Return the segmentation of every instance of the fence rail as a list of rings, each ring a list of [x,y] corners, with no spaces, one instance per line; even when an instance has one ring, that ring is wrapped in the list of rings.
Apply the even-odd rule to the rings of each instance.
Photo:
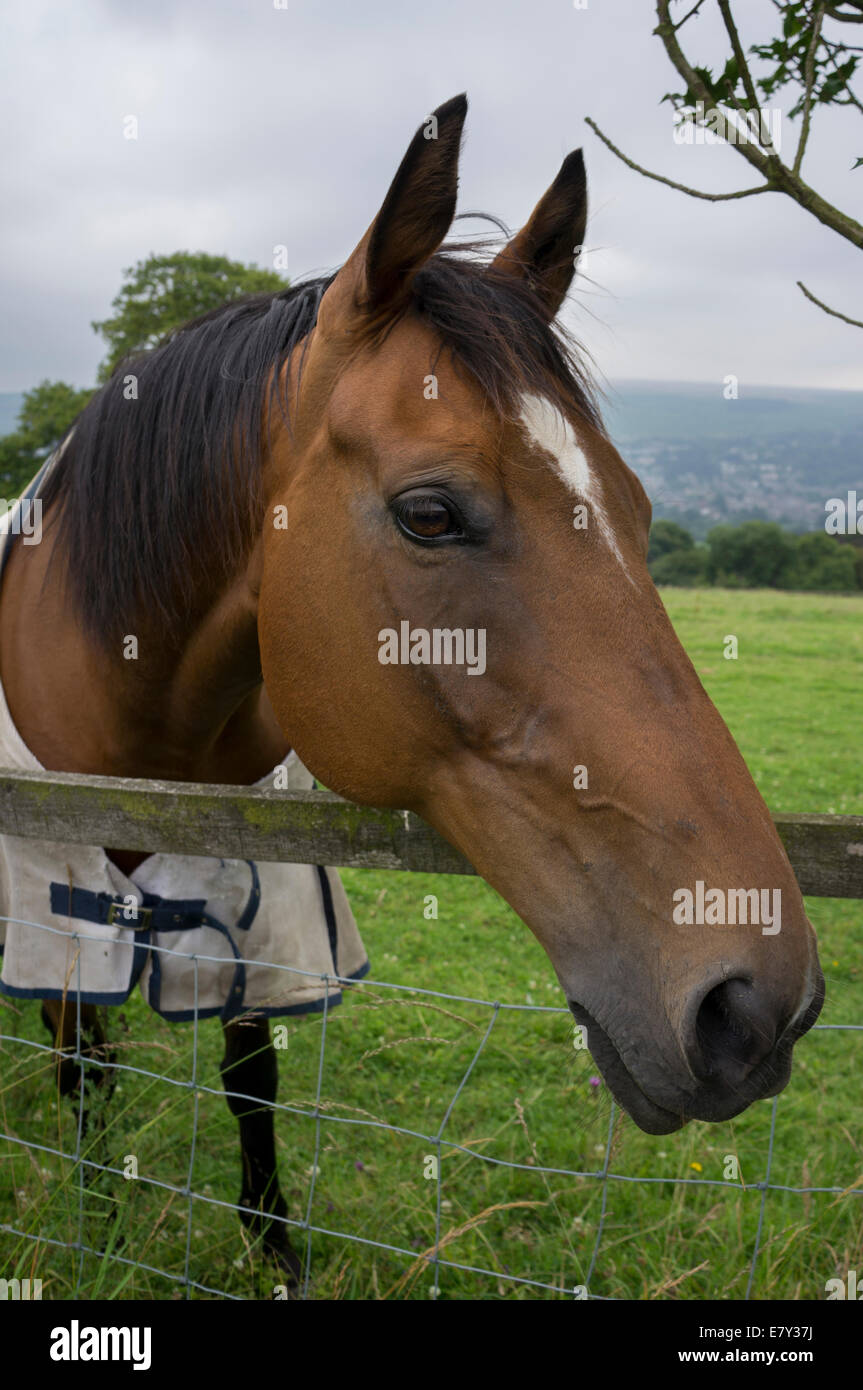
[[[467,859],[417,816],[409,812],[361,807],[326,791],[281,791],[261,788],[143,780],[48,772],[0,772],[0,834],[151,852],[216,855],[222,857],[450,874],[474,874]],[[780,814],[773,818],[804,895],[863,899],[863,816]]]

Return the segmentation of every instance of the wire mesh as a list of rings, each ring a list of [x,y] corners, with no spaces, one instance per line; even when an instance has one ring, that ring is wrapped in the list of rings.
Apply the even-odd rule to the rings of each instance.
[[[502,1014],[570,1015],[565,1007],[497,1001],[367,978],[359,982],[334,974],[317,974],[275,963],[239,958],[241,964],[321,981],[323,1001],[314,1103],[311,1109],[274,1100],[272,1111],[314,1121],[314,1156],[303,1218],[273,1215],[271,1219],[305,1237],[304,1275],[299,1297],[309,1298],[314,1236],[326,1237],[385,1251],[410,1261],[412,1268],[424,1261],[434,1275],[429,1295],[436,1299],[440,1290],[440,1271],[444,1269],[493,1278],[496,1282],[561,1295],[560,1283],[448,1259],[442,1234],[443,1168],[441,1157],[445,1130]],[[329,1114],[321,1103],[329,1029],[331,992],[345,986],[354,992],[372,988],[488,1009],[488,1023],[436,1127],[425,1131],[370,1118]],[[324,1127],[341,1125],[387,1132],[424,1141],[436,1156],[435,1240],[432,1249],[418,1256],[416,1250],[315,1221],[315,1193]],[[242,1206],[194,1189],[193,1180],[199,1137],[200,1098],[211,1095],[260,1103],[260,1098],[242,1091],[208,1086],[199,1076],[199,974],[202,963],[222,964],[222,958],[194,953],[194,1007],[189,1080],[185,1080],[117,1060],[104,1060],[82,1050],[80,956],[77,952],[76,985],[67,992],[76,1007],[75,1051],[72,1058],[78,1067],[82,1097],[89,1069],[138,1076],[189,1091],[193,1099],[186,1182],[181,1185],[146,1175],[136,1175],[136,1181],[172,1193],[188,1202],[182,1275],[108,1248],[98,1249],[84,1240],[86,1176],[89,1170],[126,1178],[125,1171],[87,1156],[83,1149],[85,1106],[80,1104],[73,1152],[0,1131],[0,1140],[33,1152],[71,1161],[77,1172],[77,1239],[69,1242],[8,1223],[0,1223],[0,1233],[73,1252],[77,1255],[76,1297],[82,1284],[85,1256],[146,1271],[177,1285],[189,1299],[195,1292],[234,1300],[243,1297],[192,1278],[194,1209],[196,1201],[243,1214]],[[573,1284],[579,1297],[614,1301],[590,1288],[597,1271],[608,1209],[610,1183],[667,1184],[741,1191],[741,1183],[724,1178],[635,1174],[613,1171],[611,1163],[617,1108],[612,1100],[601,1168],[581,1169],[515,1161],[481,1153],[453,1139],[445,1141],[448,1150],[491,1166],[601,1184],[600,1212],[585,1280]],[[792,1185],[770,1182],[780,1096],[772,1100],[767,1156],[763,1178],[746,1184],[746,1191],[760,1193],[758,1221],[750,1258],[745,1298],[750,1299],[762,1242],[768,1192],[863,1197],[863,1181],[841,1185]],[[13,1044],[55,1058],[70,1057],[55,1046],[0,1032],[0,1045]],[[79,941],[102,939],[81,929],[71,933],[40,923],[0,918]],[[862,1032],[863,1024],[816,1024],[811,1032]],[[166,955],[189,956],[153,942],[148,949]]]

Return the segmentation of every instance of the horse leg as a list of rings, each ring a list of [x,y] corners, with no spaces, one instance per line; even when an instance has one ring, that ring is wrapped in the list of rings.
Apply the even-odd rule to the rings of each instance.
[[[285,1225],[271,1218],[287,1216],[287,1207],[279,1187],[276,1159],[272,1102],[276,1099],[278,1075],[276,1052],[271,1043],[269,1021],[265,1018],[252,1018],[223,1023],[226,1052],[220,1068],[225,1091],[242,1094],[226,1096],[229,1107],[239,1124],[243,1180],[239,1202],[241,1219],[246,1228],[261,1237],[264,1249],[286,1273],[290,1284],[295,1285],[301,1273],[301,1262],[290,1243]]]
[[[117,1082],[113,1066],[87,1066],[87,1059],[113,1064],[117,1055],[110,1049],[101,1017],[95,1006],[82,1003],[80,1012],[81,1030],[77,1038],[78,1009],[74,999],[43,1000],[41,1013],[42,1021],[52,1034],[57,1052],[57,1080],[60,1094],[77,1103],[80,1140],[82,1144],[90,1126],[96,1092],[102,1091],[101,1102],[96,1111],[94,1129],[96,1138],[100,1141],[105,1127],[105,1107]],[[110,1221],[116,1220],[119,1213],[116,1197],[108,1193],[100,1216]],[[88,1164],[83,1168],[83,1183],[92,1193],[101,1171],[100,1167]],[[113,1249],[122,1248],[124,1237],[114,1234]]]
[[[57,1078],[61,1095],[68,1096],[80,1106],[79,1121],[82,1138],[87,1132],[89,1121],[88,1092],[104,1087],[106,1102],[113,1091],[116,1079],[113,1066],[86,1066],[88,1058],[104,1064],[115,1062],[115,1055],[109,1047],[106,1033],[96,1006],[82,1003],[80,1009],[81,1031],[76,1050],[78,1011],[76,1001],[68,999],[43,1000],[41,1012],[42,1021],[51,1033],[57,1050],[60,1054],[57,1059]],[[103,1121],[101,1116],[97,1123],[102,1127]],[[85,1066],[81,1064],[80,1057],[85,1058]],[[82,1074],[84,1082],[82,1095]]]

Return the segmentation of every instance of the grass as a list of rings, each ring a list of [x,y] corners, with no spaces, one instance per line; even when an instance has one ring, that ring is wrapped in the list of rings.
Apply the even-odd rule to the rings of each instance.
[[[677,1135],[651,1139],[618,1113],[613,1126],[609,1171],[645,1181],[610,1180],[590,1292],[613,1298],[745,1298],[759,1216],[764,1224],[750,1294],[757,1299],[823,1299],[825,1280],[863,1265],[863,1144],[859,1116],[863,1032],[816,1031],[798,1044],[793,1080],[778,1102],[770,1181],[787,1187],[858,1187],[846,1195],[753,1190],[766,1176],[773,1102],[759,1103],[727,1125],[691,1124]],[[603,1181],[542,1173],[540,1167],[602,1171],[612,1106],[588,1053],[575,1051],[569,1015],[501,1010],[446,1128],[441,1148],[443,1257],[489,1274],[440,1267],[440,1298],[569,1298],[589,1274],[602,1218]],[[312,1223],[341,1235],[312,1234],[312,1297],[320,1299],[429,1299],[434,1275],[421,1257],[435,1242],[437,1184],[425,1176],[437,1149],[424,1138],[345,1121],[366,1120],[434,1136],[493,1015],[491,1009],[364,983],[328,1019]],[[221,1029],[210,1021],[199,1030],[199,1095],[191,1200],[150,1182],[102,1173],[82,1194],[71,1160],[0,1139],[0,1221],[41,1237],[39,1242],[0,1232],[0,1277],[41,1277],[44,1298],[98,1298],[181,1298],[188,1239],[191,1279],[242,1298],[271,1297],[278,1276],[243,1233],[232,1210],[240,1184],[236,1127],[220,1094]],[[706,686],[733,732],[772,810],[863,813],[859,696],[863,642],[863,598],[747,592],[665,590],[665,604]],[[545,953],[508,907],[482,882],[458,878],[345,870],[345,882],[378,980],[513,1004],[563,1004]],[[140,1177],[183,1188],[188,1180],[195,1098],[186,1083],[191,1076],[192,1027],[162,1024],[136,996],[109,1017],[121,1060],[167,1079],[123,1074],[89,1156],[122,1170],[134,1156]],[[9,1040],[0,1046],[0,1128],[26,1144],[75,1151],[75,1113],[58,1096],[46,1054]],[[863,914],[857,901],[808,900],[829,987],[823,1024],[863,1023]],[[322,1019],[287,1019],[287,1047],[280,1055],[280,1102],[310,1113],[316,1093]],[[304,1218],[316,1155],[316,1119],[282,1112],[276,1122],[282,1179],[291,1217]],[[18,1040],[46,1041],[35,1004],[0,1003],[0,1030]],[[83,1243],[152,1266],[156,1272],[62,1248],[79,1237]],[[719,1187],[730,1155],[740,1164],[737,1185]],[[738,637],[738,660],[722,657],[728,634]],[[428,893],[438,897],[438,920],[423,916]],[[514,1283],[510,1275],[553,1288]]]

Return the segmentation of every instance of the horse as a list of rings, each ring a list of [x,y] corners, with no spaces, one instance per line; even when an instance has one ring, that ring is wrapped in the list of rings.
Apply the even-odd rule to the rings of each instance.
[[[677,638],[646,567],[651,503],[606,433],[584,355],[557,319],[574,277],[587,223],[586,173],[581,150],[569,154],[523,227],[490,256],[445,239],[454,221],[466,96],[439,106],[414,135],[374,219],[338,272],[230,304],[195,320],[119,368],[84,409],[43,483],[43,542],[12,551],[0,601],[0,666],[9,710],[24,743],[49,770],[218,783],[253,783],[292,749],[320,782],[356,803],[413,810],[459,849],[539,939],[609,1090],[644,1132],[662,1136],[692,1120],[725,1121],[788,1084],[793,1045],[816,1020],[825,994],[813,931],[781,840],[742,757]],[[266,1016],[226,1021],[223,1073],[242,1141],[244,1218],[295,1279],[301,1264],[288,1239],[272,1134],[277,1068]],[[768,928],[734,911],[687,921],[678,904],[701,884],[732,894],[781,894],[781,922]],[[76,1012],[48,1001],[63,1090],[74,1094],[80,1069],[69,1061]],[[92,1007],[81,1007],[85,1061],[108,1047]],[[119,849],[108,854],[128,874],[145,858]],[[126,634],[136,633],[142,659],[123,660]],[[138,399],[123,389],[133,373]]]

